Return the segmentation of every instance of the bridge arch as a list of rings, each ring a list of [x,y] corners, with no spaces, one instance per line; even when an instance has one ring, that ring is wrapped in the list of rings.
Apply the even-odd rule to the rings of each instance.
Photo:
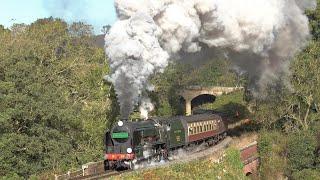
[[[195,97],[191,100],[191,109],[195,109],[194,108],[202,105],[206,103],[212,103],[216,100],[216,96],[211,94],[201,94]]]
[[[192,109],[192,100],[202,95],[211,95],[216,97],[221,95],[224,94],[230,93],[237,90],[243,89],[243,87],[206,87],[194,86],[190,86],[179,92],[179,95],[183,97],[185,101],[185,109],[186,115],[191,115]]]

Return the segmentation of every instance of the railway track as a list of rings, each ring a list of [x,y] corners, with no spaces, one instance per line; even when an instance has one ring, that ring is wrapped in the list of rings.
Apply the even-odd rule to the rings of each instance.
[[[217,144],[213,146],[208,147],[198,148],[192,151],[188,151],[184,153],[176,155],[175,156],[174,154],[172,159],[164,163],[159,163],[151,164],[145,163],[145,166],[138,166],[138,168],[134,170],[113,171],[109,171],[107,172],[88,175],[75,177],[73,178],[61,178],[55,180],[58,180],[64,179],[73,180],[98,180],[107,179],[111,177],[120,175],[121,174],[128,173],[134,171],[142,171],[148,169],[152,169],[162,167],[169,166],[176,163],[183,163],[192,161],[198,159],[203,159],[207,157],[212,155],[214,153],[223,149],[224,149],[231,143],[232,139],[231,137],[227,137],[221,141]]]

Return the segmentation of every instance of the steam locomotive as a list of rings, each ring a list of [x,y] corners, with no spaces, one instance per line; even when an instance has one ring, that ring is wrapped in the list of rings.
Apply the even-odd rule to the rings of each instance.
[[[106,148],[105,153],[105,160],[104,162],[105,170],[116,170],[124,168],[134,169],[134,165],[139,162],[153,159],[158,161],[167,159],[170,153],[179,148],[185,148],[197,145],[201,143],[205,143],[209,145],[213,145],[226,136],[227,127],[220,115],[214,114],[196,114],[198,115],[184,116],[180,116],[165,118],[152,118],[144,121],[134,122],[123,120],[118,121],[106,134],[105,141]]]

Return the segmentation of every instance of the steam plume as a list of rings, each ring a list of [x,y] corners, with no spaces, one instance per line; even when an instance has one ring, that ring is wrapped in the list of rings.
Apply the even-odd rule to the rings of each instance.
[[[148,118],[148,112],[152,111],[154,108],[154,106],[149,98],[144,97],[144,98],[141,99],[140,108],[139,108],[141,116],[141,118],[146,119]]]
[[[143,92],[147,90],[148,83],[147,82],[148,78],[153,74],[157,72],[162,72],[167,65],[168,53],[161,48],[157,38],[161,33],[160,29],[156,25],[151,17],[143,13],[136,13],[130,17],[130,18],[116,22],[114,26],[111,28],[110,33],[106,35],[105,39],[106,45],[106,52],[110,59],[110,65],[112,72],[110,76],[106,78],[113,83],[119,100],[122,118],[127,118],[133,109],[133,106],[137,104]]]
[[[308,20],[304,13],[305,8],[314,8],[317,3],[313,0],[159,0],[155,1],[147,0],[137,0],[133,1],[121,0],[114,0],[119,19],[105,38],[106,53],[109,58],[112,71],[111,75],[106,78],[113,83],[118,96],[122,116],[128,116],[134,106],[140,102],[143,92],[147,90],[148,78],[156,72],[162,72],[167,65],[169,57],[189,53],[194,55],[198,53],[203,55],[202,50],[206,52],[220,50],[239,67],[248,72],[250,76],[254,81],[253,86],[261,89],[279,75],[288,73],[288,65],[294,54],[306,45],[309,35]],[[196,58],[196,63],[200,62],[202,59],[192,56]]]

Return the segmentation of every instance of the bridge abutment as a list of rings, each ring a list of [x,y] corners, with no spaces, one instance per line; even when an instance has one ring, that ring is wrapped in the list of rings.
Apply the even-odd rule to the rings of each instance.
[[[185,111],[187,116],[191,115],[192,113],[192,104],[191,103],[192,99],[187,99],[185,100],[186,104],[186,108]]]

